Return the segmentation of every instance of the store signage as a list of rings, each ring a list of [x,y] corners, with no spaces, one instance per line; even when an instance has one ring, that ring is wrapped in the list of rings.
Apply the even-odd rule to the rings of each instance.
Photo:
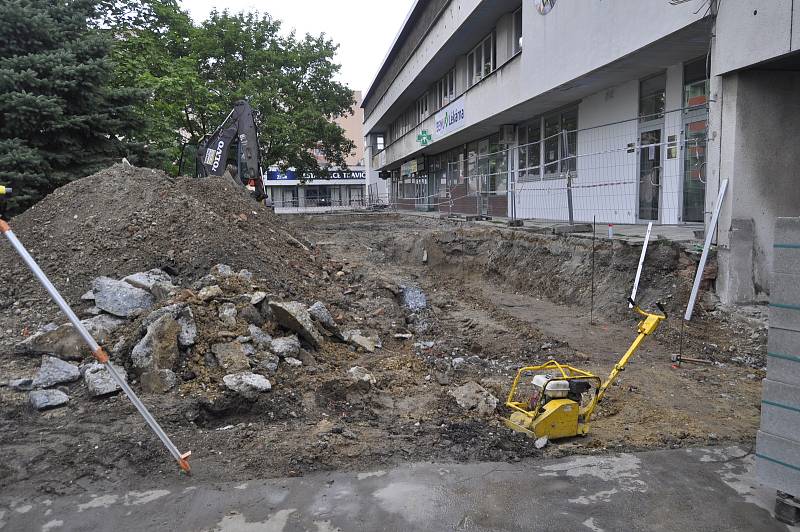
[[[305,172],[301,173],[301,179],[310,180],[329,180],[352,179],[366,179],[366,171],[329,171],[329,172],[317,174],[312,172]]]
[[[534,3],[538,12],[542,15],[548,14],[553,8],[557,0],[535,0]]]
[[[404,163],[401,166],[401,176],[410,176],[417,173],[417,160],[415,159]]]
[[[435,128],[433,136],[437,140],[461,128],[465,125],[465,119],[464,98],[461,97],[441,110],[441,111],[435,114]]]
[[[296,180],[298,179],[306,181],[317,180],[366,180],[366,171],[332,171],[320,173],[308,172],[299,173],[290,169],[285,172],[270,169],[267,173],[267,181]]]
[[[424,158],[420,158],[412,160],[406,162],[401,165],[401,176],[406,177],[415,175],[419,173],[424,172],[425,168],[425,163]]]

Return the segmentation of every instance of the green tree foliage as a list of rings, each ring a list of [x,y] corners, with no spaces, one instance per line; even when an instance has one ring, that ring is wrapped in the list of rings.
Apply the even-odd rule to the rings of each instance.
[[[134,109],[144,95],[140,91],[120,85],[111,86],[113,70],[109,57],[112,42],[101,32],[88,26],[96,14],[96,3],[89,0],[3,0],[0,4],[0,183],[12,186],[15,192],[9,201],[9,210],[12,214],[26,208],[56,187],[105,167],[113,160],[142,149],[130,143],[133,134],[142,124]]]
[[[337,46],[323,36],[298,38],[295,34],[281,35],[281,23],[266,15],[212,11],[204,22],[195,25],[174,0],[136,0],[121,11],[109,10],[111,23],[106,22],[116,34],[118,43],[115,48],[116,80],[119,86],[135,86],[147,89],[150,97],[141,112],[148,125],[144,139],[153,153],[164,153],[161,166],[174,173],[178,171],[182,144],[195,145],[202,136],[212,132],[239,99],[247,99],[255,110],[260,139],[262,165],[277,163],[305,169],[316,168],[317,162],[308,150],[321,147],[328,160],[342,167],[353,145],[333,120],[349,112],[353,102],[352,93],[345,85],[331,80],[340,67],[333,61]],[[183,173],[194,172],[193,149],[183,166]]]

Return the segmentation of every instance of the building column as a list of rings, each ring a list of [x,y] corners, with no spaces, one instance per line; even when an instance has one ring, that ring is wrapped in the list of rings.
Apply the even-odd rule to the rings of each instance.
[[[710,120],[708,175],[706,210],[711,213],[721,179],[729,179],[728,191],[721,210],[718,228],[718,259],[719,269],[717,290],[722,302],[729,304],[743,304],[766,300],[769,295],[769,281],[773,260],[774,228],[776,217],[800,216],[800,146],[796,143],[800,135],[800,106],[796,97],[800,92],[800,73],[789,71],[752,70],[723,75],[712,79],[712,109]]]

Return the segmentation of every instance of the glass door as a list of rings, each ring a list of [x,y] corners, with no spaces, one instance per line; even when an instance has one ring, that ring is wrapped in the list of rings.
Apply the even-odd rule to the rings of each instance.
[[[706,120],[699,120],[685,125],[685,143],[683,172],[684,176],[683,183],[683,222],[703,222],[705,206],[705,177],[706,155]]]
[[[654,130],[643,131],[640,135],[639,187],[639,198],[638,219],[645,221],[658,221],[660,217],[660,201],[662,160],[661,139],[663,131],[659,128]]]

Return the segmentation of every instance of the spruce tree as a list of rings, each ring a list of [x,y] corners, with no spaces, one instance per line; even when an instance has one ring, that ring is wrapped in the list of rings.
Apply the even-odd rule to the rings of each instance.
[[[77,178],[91,174],[141,147],[132,146],[128,140],[141,124],[134,111],[144,96],[139,90],[111,86],[113,70],[109,58],[111,43],[108,37],[90,26],[97,2],[90,0],[3,0],[0,4],[0,184],[11,185],[15,191],[9,202],[10,215],[21,211],[57,187]]]

